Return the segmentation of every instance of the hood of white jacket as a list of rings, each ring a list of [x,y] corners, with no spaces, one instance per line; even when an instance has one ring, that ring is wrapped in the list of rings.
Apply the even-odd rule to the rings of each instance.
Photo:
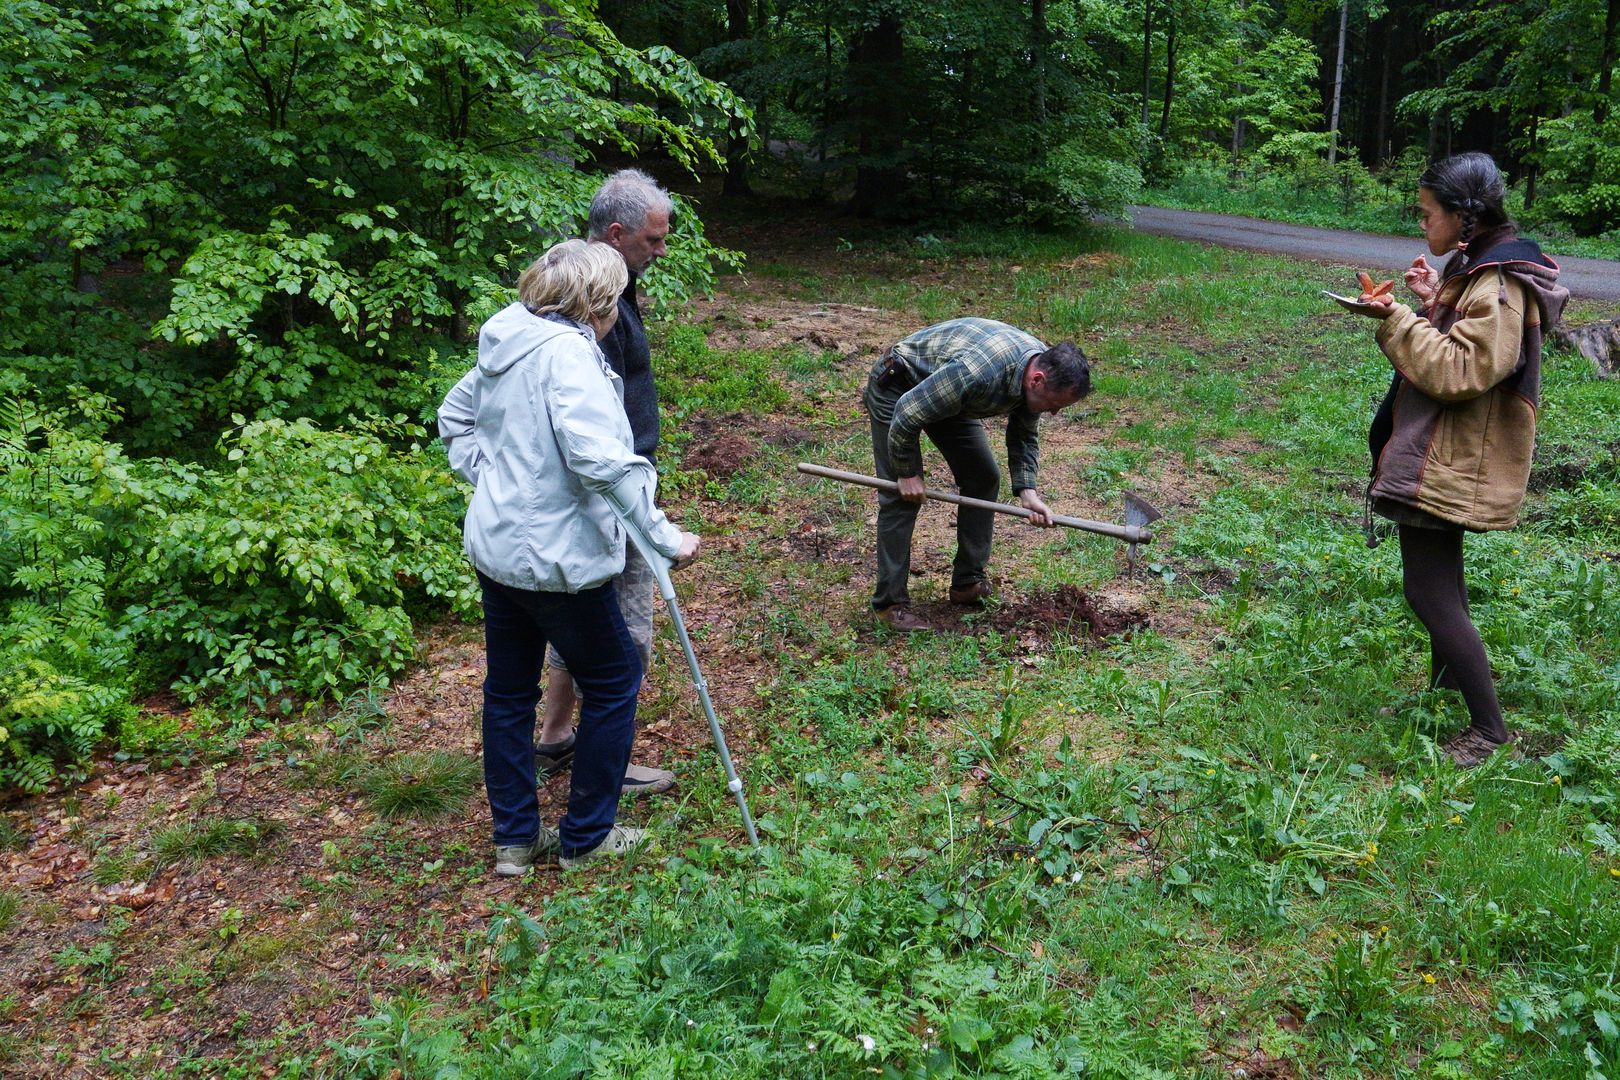
[[[534,315],[520,303],[514,303],[503,309],[485,323],[480,332],[479,371],[488,376],[499,376],[523,359],[558,337],[577,335],[594,344],[594,336],[590,330],[572,323]]]

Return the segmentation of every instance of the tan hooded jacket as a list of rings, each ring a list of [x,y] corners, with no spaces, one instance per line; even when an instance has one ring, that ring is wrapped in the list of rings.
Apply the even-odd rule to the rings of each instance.
[[[1529,476],[1539,401],[1543,333],[1555,322],[1569,295],[1557,282],[1558,268],[1533,242],[1508,236],[1489,246],[1461,271],[1449,270],[1432,305],[1422,315],[1399,303],[1377,329],[1376,340],[1398,373],[1373,428],[1374,473],[1369,495],[1414,507],[1474,531],[1514,528]]]

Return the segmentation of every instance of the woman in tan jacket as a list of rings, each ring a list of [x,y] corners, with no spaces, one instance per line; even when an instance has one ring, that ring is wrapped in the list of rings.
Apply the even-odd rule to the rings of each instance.
[[[1555,322],[1569,294],[1557,284],[1558,268],[1532,241],[1519,238],[1502,204],[1506,185],[1489,155],[1465,152],[1430,167],[1420,179],[1421,225],[1432,255],[1451,257],[1438,272],[1420,255],[1404,278],[1421,305],[1417,310],[1386,297],[1372,299],[1370,314],[1381,321],[1375,338],[1395,370],[1391,387],[1375,416],[1369,438],[1374,464],[1369,500],[1372,511],[1396,523],[1401,548],[1405,597],[1431,637],[1431,684],[1460,690],[1468,706],[1471,724],[1445,744],[1445,751],[1463,768],[1479,764],[1514,738],[1504,723],[1483,643],[1470,617],[1463,568],[1463,533],[1514,528],[1525,492],[1534,442],[1543,332]]]

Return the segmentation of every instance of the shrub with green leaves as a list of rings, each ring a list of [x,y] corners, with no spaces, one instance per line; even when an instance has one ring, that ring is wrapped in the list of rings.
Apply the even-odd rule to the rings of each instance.
[[[751,133],[747,109],[668,48],[630,49],[605,29],[590,4],[496,1],[347,4],[161,0],[128,6],[59,6],[22,0],[0,14],[0,125],[9,135],[0,159],[0,358],[46,395],[80,382],[120,401],[131,447],[171,453],[178,438],[207,443],[231,413],[341,421],[348,413],[416,406],[394,397],[403,376],[434,351],[463,344],[484,299],[556,238],[577,233],[600,172],[578,167],[603,144],[625,151],[659,148],[683,168],[722,159],[708,132]],[[715,251],[692,213],[677,214],[678,245],[645,287],[654,298],[679,298],[708,285]]]
[[[1558,186],[1536,210],[1539,217],[1564,220],[1585,236],[1620,229],[1620,112],[1599,123],[1588,109],[1545,122],[1548,143],[1546,172],[1549,183]]]
[[[130,611],[131,632],[173,651],[185,674],[178,686],[189,699],[212,693],[265,710],[298,698],[338,695],[404,666],[414,645],[409,611],[434,599],[467,615],[476,610],[474,582],[459,549],[459,518],[466,500],[433,446],[394,451],[382,435],[424,437],[421,430],[398,419],[354,432],[323,431],[307,421],[267,420],[246,424],[223,440],[228,465],[216,472],[152,462],[154,501],[147,509],[151,553],[135,578],[145,593],[145,602]]]
[[[476,585],[459,549],[459,524],[465,496],[420,428],[400,420],[360,423],[350,432],[325,431],[305,420],[247,422],[224,438],[221,468],[155,459],[131,460],[100,437],[96,421],[14,399],[0,405],[0,675],[0,782],[38,791],[64,765],[85,757],[103,734],[135,715],[131,697],[171,682],[186,698],[274,712],[341,695],[398,671],[413,655],[412,613],[475,612]]]
[[[113,581],[139,551],[129,532],[140,501],[128,490],[129,464],[115,447],[65,426],[62,414],[47,414],[30,401],[0,400],[0,784],[38,791],[55,775],[57,762],[82,759],[109,728],[131,714],[125,672],[133,658],[133,643],[108,615]]]

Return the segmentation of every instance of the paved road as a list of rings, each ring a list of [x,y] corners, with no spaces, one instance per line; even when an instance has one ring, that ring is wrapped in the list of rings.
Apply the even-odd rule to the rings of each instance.
[[[1419,235],[1408,238],[1326,229],[1241,217],[1133,205],[1130,209],[1133,226],[1140,231],[1236,248],[1273,253],[1393,273],[1405,270],[1416,255],[1427,251]],[[1620,303],[1620,261],[1554,256],[1561,269],[1560,280],[1575,296]]]

